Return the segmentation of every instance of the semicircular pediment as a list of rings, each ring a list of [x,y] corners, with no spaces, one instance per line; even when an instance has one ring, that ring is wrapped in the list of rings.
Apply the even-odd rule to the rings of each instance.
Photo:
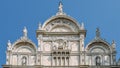
[[[62,32],[78,32],[79,31],[79,25],[78,24],[76,24],[76,22],[70,19],[68,19],[67,17],[66,18],[65,17],[57,17],[46,22],[45,23],[42,28],[44,30],[48,32],[51,32],[51,31],[54,32],[54,31],[57,32],[58,31],[58,32],[61,32],[62,31]],[[57,27],[56,26],[57,26]],[[56,28],[55,27],[56,27]],[[53,28],[54,28],[54,29]]]
[[[16,44],[13,49],[14,52],[31,52],[29,53],[33,52],[32,53],[36,52],[36,48],[30,43],[26,42],[20,42]]]
[[[109,44],[109,43],[104,40],[100,38],[92,40],[89,44],[88,42],[88,46],[87,44],[86,49],[88,52],[92,47],[96,46],[100,46],[105,48],[105,49],[110,51],[111,53],[112,50]]]
[[[23,36],[18,39],[13,44],[10,44],[11,45],[11,48],[13,52],[16,52],[16,50],[18,50],[20,47],[26,47],[22,49],[21,48],[19,52],[23,51],[30,52],[29,49],[32,49],[33,51],[32,52],[36,52],[37,49],[36,45],[33,43],[32,40],[29,39],[27,36],[27,30],[25,26],[23,30]],[[9,42],[10,43],[10,42]],[[27,47],[27,48],[26,48]]]
[[[12,44],[13,51],[15,51],[19,48],[25,46],[23,47],[28,47],[32,49],[34,53],[35,51],[36,53],[36,49],[37,49],[35,44],[29,39],[25,37],[21,37],[21,38],[14,42],[13,46]]]
[[[104,52],[108,53],[106,52],[111,52],[111,50],[109,46],[109,45],[106,44],[102,42],[94,42],[90,44],[89,44],[86,49],[87,51],[97,53],[95,52],[100,52],[104,53]]]

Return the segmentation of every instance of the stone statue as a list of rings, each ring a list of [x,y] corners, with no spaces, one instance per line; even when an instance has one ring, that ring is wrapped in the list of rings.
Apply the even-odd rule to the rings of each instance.
[[[113,39],[112,44],[112,46],[115,50],[116,46],[115,41]]]
[[[63,6],[61,2],[60,1],[59,8],[59,12],[63,12]]]
[[[63,6],[62,2],[59,2],[59,4],[58,11],[56,15],[66,15],[63,11]]]
[[[81,28],[83,31],[84,27],[84,23],[82,23]]]
[[[96,37],[100,37],[100,32],[98,27],[96,30]]]

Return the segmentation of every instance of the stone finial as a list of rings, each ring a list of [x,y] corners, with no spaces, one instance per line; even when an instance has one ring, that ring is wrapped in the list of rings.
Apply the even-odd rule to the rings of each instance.
[[[100,32],[98,27],[96,30],[96,37],[100,37]]]
[[[23,30],[24,37],[27,37],[27,28],[25,26]]]
[[[81,28],[82,29],[84,29],[84,23],[82,21]]]
[[[114,39],[112,42],[112,47],[115,48],[116,46]]]
[[[115,44],[115,41],[113,39],[112,44]]]
[[[7,47],[8,50],[11,50],[12,45],[10,41],[11,40],[8,40]]]
[[[11,46],[11,43],[9,39],[7,45],[10,46]]]
[[[42,26],[42,25],[39,21],[38,29],[41,30]]]

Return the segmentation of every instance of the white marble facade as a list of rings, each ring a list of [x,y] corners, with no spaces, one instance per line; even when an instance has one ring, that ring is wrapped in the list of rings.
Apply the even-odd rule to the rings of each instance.
[[[23,31],[23,36],[19,39],[13,43],[12,43],[9,41],[8,40],[8,45],[6,53],[6,65],[27,65],[31,66],[35,65],[52,66],[69,66],[88,65],[116,65],[116,61],[115,56],[116,56],[115,43],[114,41],[110,44],[106,41],[101,38],[99,29],[96,30],[96,35],[94,39],[86,45],[84,43],[86,36],[86,28],[85,30],[84,25],[82,22],[81,24],[74,19],[63,12],[63,7],[62,3],[60,3],[59,8],[59,10],[55,16],[53,16],[46,21],[45,21],[43,25],[39,23],[39,27],[36,32],[38,43],[38,47],[28,38],[27,33],[27,28],[25,27]]]

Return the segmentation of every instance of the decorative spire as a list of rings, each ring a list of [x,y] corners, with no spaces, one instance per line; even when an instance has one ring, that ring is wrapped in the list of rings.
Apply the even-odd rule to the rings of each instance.
[[[27,28],[25,26],[23,30],[24,37],[27,37]]]
[[[100,32],[98,27],[96,30],[96,37],[100,37]]]
[[[41,22],[39,22],[39,24],[38,29],[41,30],[42,26]]]

